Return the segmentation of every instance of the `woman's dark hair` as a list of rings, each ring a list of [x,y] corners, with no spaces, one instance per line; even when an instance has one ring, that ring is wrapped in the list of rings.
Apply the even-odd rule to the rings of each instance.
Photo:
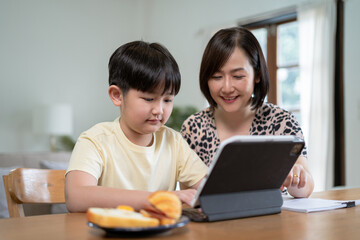
[[[230,57],[236,47],[244,50],[254,70],[254,79],[259,79],[259,82],[254,84],[254,96],[251,100],[252,109],[256,109],[262,105],[269,89],[269,76],[266,62],[259,44],[254,35],[247,29],[240,27],[229,28],[220,30],[211,38],[205,49],[202,59],[200,70],[200,88],[203,94],[211,106],[212,107],[216,107],[217,105],[213,98],[211,97],[208,85],[208,81],[213,75],[215,73],[220,70]]]
[[[133,89],[144,92],[152,92],[160,87],[163,88],[162,94],[165,94],[169,89],[171,94],[176,95],[179,91],[181,83],[181,77],[178,66],[174,58],[166,48],[157,43],[149,43],[141,41],[132,41],[121,46],[114,52],[110,58],[108,66],[109,72],[109,85],[117,85],[121,90],[125,96],[131,87]]]

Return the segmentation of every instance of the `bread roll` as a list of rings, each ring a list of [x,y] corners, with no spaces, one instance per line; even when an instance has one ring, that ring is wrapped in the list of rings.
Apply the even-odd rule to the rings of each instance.
[[[136,212],[131,206],[121,205],[116,208],[89,208],[86,215],[88,221],[98,225],[102,227],[113,228],[149,227],[155,227],[159,225],[168,225],[175,224],[178,219],[180,218],[182,210],[181,202],[177,195],[171,192],[163,191],[157,191],[150,195],[148,198],[150,205],[145,209],[140,210],[140,213]]]
[[[137,212],[124,210],[120,209],[100,208],[89,208],[86,215],[88,221],[98,225],[102,227],[113,228],[117,227],[119,228],[142,227],[155,227],[159,225],[159,220],[155,218],[146,217],[141,214]]]
[[[177,195],[171,192],[165,191],[158,191],[151,194],[148,198],[148,199],[151,204],[158,212],[158,213],[163,214],[167,217],[171,219],[177,220],[180,218],[182,211],[182,205],[180,200]]]

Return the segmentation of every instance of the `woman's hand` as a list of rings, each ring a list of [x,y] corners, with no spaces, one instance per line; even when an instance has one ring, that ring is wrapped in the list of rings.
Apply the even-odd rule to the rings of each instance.
[[[283,184],[283,187],[288,187],[286,188],[293,187],[302,188],[306,185],[307,179],[307,173],[303,166],[299,164],[295,164],[289,173]]]
[[[314,186],[314,184],[312,176],[308,170],[306,166],[306,158],[301,156],[300,156],[295,164],[289,173],[283,184],[281,188],[282,191],[284,187],[287,187],[287,191],[294,197],[309,197],[313,190]]]

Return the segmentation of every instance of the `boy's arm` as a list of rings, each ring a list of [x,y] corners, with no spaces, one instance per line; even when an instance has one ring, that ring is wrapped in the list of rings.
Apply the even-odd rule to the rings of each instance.
[[[197,182],[197,183],[190,187],[192,189],[196,189],[197,190],[201,183],[204,179],[205,177],[202,178],[202,179]]]
[[[134,209],[139,210],[148,205],[147,198],[151,193],[146,191],[126,190],[119,189],[100,186],[97,186],[97,181],[95,177],[88,173],[77,170],[67,172],[65,183],[65,187],[66,205],[69,212],[86,212],[89,207],[100,207],[107,208],[105,207],[113,208],[119,205],[128,205],[134,207]]]
[[[180,188],[181,190],[173,192],[180,198],[182,202],[188,204],[186,205],[191,205],[192,200],[195,198],[197,190],[202,181],[203,181],[204,177],[202,179],[192,186],[190,187],[186,187],[184,184],[180,183]]]

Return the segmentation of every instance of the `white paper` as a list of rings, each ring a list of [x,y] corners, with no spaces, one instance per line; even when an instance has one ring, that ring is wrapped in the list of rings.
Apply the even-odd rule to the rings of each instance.
[[[282,199],[284,200],[282,207],[283,210],[287,210],[292,211],[310,213],[308,212],[324,211],[337,209],[341,208],[345,208],[348,201],[330,200],[325,199],[309,198],[286,198]]]

